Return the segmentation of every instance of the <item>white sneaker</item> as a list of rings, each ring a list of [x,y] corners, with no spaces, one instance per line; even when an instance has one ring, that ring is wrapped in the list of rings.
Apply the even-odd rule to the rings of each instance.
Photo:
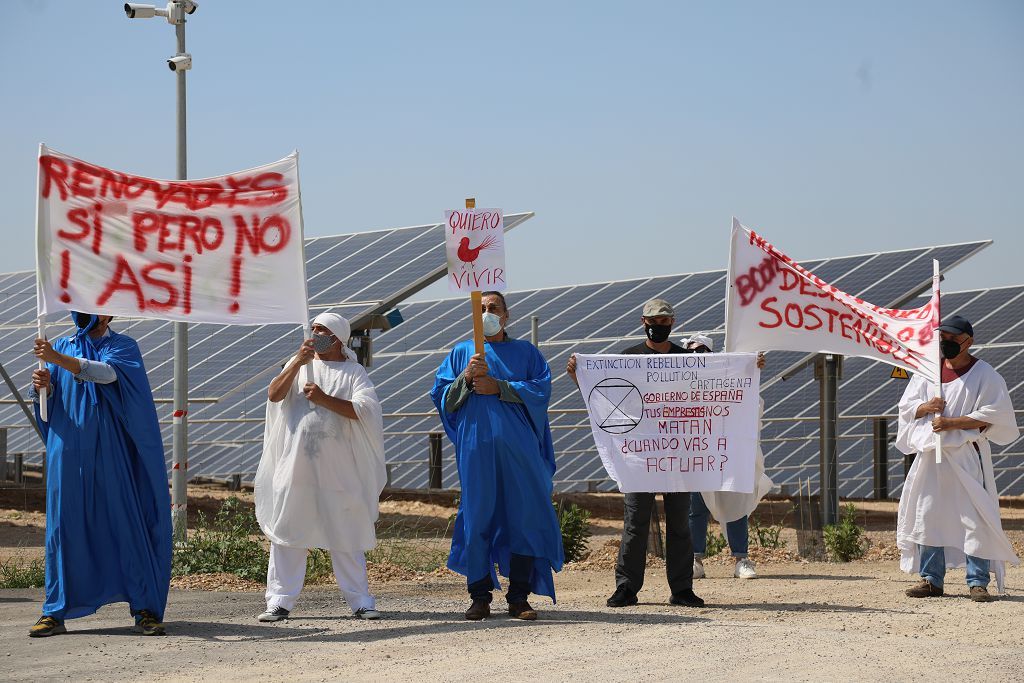
[[[734,577],[744,579],[754,579],[758,577],[755,569],[754,563],[747,558],[739,558],[736,563],[734,571]]]
[[[354,614],[355,617],[367,620],[377,620],[381,618],[381,614],[374,609],[364,608],[359,608]]]
[[[693,579],[702,579],[706,576],[704,567],[702,562],[702,558],[695,557],[693,563]]]

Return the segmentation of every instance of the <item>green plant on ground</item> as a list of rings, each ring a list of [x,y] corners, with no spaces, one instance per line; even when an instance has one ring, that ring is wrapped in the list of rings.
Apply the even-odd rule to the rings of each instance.
[[[319,581],[327,577],[333,576],[333,567],[331,557],[329,552],[323,549],[318,548],[314,548],[309,550],[307,558],[306,573],[306,582],[313,583]]]
[[[397,520],[386,526],[379,526],[376,532],[378,541],[375,547],[366,553],[367,562],[380,565],[389,565],[420,573],[429,573],[446,565],[448,554],[447,535],[454,521],[454,515],[449,518],[443,529],[421,522],[410,524],[408,520]]]
[[[19,561],[13,557],[0,563],[0,589],[36,588],[45,586],[45,566],[42,560],[36,559],[26,562]]]
[[[574,504],[554,503],[556,513],[560,526],[562,538],[564,556],[565,562],[574,562],[582,559],[587,555],[588,541],[591,535],[589,524],[590,515],[589,511]]]
[[[715,532],[709,527],[706,533],[706,549],[704,555],[707,557],[715,556],[727,547],[727,542],[724,536],[720,532]]]
[[[754,539],[758,546],[763,548],[774,549],[785,547],[786,543],[779,538],[783,530],[782,526],[773,524],[766,526],[761,525],[760,519],[754,516],[750,516],[748,520],[749,528],[753,533]]]
[[[825,546],[830,559],[841,562],[847,562],[861,557],[865,554],[864,529],[855,522],[856,508],[853,504],[848,504],[843,507],[839,524],[826,525],[823,530]]]
[[[379,538],[376,546],[365,554],[368,562],[376,564],[397,566],[415,572],[431,572],[445,566],[448,555],[447,551],[429,539],[422,539],[395,537]]]
[[[252,536],[261,534],[254,511],[234,496],[224,501],[213,519],[209,520],[200,511],[196,527],[189,535],[188,540],[175,549],[172,566],[172,575],[204,574],[227,572],[248,580],[266,580],[268,553],[261,542]]]

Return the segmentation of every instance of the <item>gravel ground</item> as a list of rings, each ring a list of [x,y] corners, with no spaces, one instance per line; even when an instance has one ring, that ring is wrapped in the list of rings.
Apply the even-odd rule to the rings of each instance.
[[[697,610],[668,606],[664,569],[651,568],[639,606],[614,610],[603,605],[614,586],[610,570],[575,570],[557,576],[558,605],[536,599],[542,617],[535,623],[517,622],[500,613],[478,624],[460,618],[467,604],[459,577],[439,575],[374,587],[386,617],[377,623],[353,619],[340,597],[328,587],[308,588],[289,621],[271,625],[259,625],[253,617],[262,607],[261,593],[172,590],[167,617],[168,637],[146,638],[131,634],[125,605],[108,606],[92,617],[71,621],[69,635],[31,640],[25,634],[40,612],[41,590],[0,591],[0,679],[11,680],[263,680],[395,680],[437,681],[478,679],[597,680],[677,680],[686,676],[710,680],[910,680],[972,678],[992,680],[1018,680],[1024,663],[1024,634],[1020,628],[1024,598],[1024,569],[1009,570],[1009,594],[993,604],[976,604],[967,600],[962,572],[949,574],[948,597],[914,601],[902,595],[911,580],[890,561],[844,564],[794,562],[763,565],[758,581],[735,580],[728,565],[708,564],[709,578],[695,583],[710,607]],[[499,596],[493,607],[505,605]]]

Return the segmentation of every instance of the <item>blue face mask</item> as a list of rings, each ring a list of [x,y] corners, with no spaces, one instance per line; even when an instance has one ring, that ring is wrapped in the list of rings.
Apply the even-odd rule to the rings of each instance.
[[[502,328],[501,320],[499,316],[493,313],[487,312],[482,314],[483,324],[483,332],[485,337],[493,337],[500,333]]]
[[[82,331],[87,331],[93,328],[98,322],[98,317],[92,314],[77,312],[71,312],[72,318],[76,326]]]
[[[334,335],[329,335],[313,334],[312,337],[314,351],[318,354],[322,355],[328,353],[333,346],[336,340]]]

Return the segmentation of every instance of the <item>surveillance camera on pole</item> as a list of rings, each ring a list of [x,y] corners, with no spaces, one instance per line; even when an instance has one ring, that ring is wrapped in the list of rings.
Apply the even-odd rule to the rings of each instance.
[[[124,3],[124,10],[128,18],[133,19],[139,19],[152,18],[155,16],[167,16],[167,9],[159,9],[153,5],[134,3]]]
[[[192,56],[188,53],[184,53],[168,59],[167,64],[171,71],[177,72],[190,70],[192,66]]]
[[[192,15],[198,8],[198,3],[193,0],[170,0],[164,8],[159,8],[154,5],[135,3],[124,3],[124,11],[129,19],[144,19],[159,16],[167,18],[168,23],[175,24],[183,23],[185,14]]]

